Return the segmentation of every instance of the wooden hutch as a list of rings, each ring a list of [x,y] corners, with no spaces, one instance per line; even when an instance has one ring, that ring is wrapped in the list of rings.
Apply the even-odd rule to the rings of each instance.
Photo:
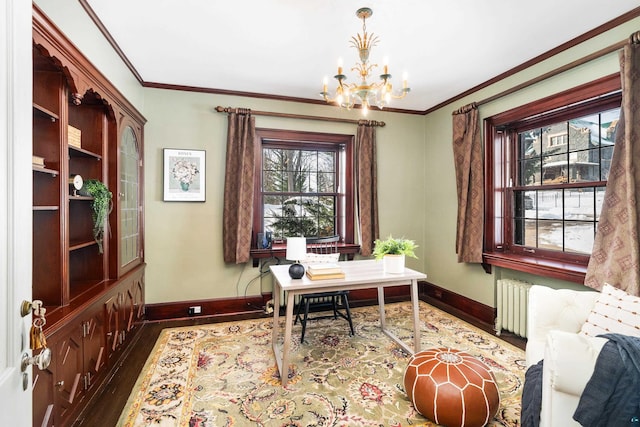
[[[34,300],[42,300],[47,311],[44,331],[52,356],[51,365],[45,370],[33,369],[33,426],[70,426],[93,395],[114,369],[138,331],[144,314],[143,149],[143,127],[146,120],[34,4],[33,19],[33,273],[32,293]],[[93,239],[92,198],[78,195],[69,179],[75,175],[104,182],[112,194],[112,205],[102,248]]]

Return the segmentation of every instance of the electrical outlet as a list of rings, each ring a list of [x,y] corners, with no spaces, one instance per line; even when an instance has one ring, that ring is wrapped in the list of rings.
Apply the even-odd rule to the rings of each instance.
[[[201,314],[201,306],[191,306],[190,308],[189,306],[188,313],[190,315],[194,315]]]

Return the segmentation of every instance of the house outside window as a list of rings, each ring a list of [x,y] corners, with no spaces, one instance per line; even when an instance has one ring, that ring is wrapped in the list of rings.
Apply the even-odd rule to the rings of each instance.
[[[485,263],[582,283],[591,252],[604,197],[620,114],[619,76],[612,76],[490,118],[485,120],[487,181],[487,202],[485,228]]]
[[[290,131],[266,130],[256,130],[257,140],[256,190],[254,199],[254,234],[261,233],[273,240],[280,240],[290,236],[323,237],[339,235],[344,242],[353,242],[353,221],[347,219],[353,217],[352,154],[353,136],[343,135]]]

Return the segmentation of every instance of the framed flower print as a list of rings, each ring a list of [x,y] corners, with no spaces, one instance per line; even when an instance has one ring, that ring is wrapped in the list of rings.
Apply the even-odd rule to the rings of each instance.
[[[163,201],[183,201],[198,202],[205,201],[205,150],[178,149],[164,149]]]

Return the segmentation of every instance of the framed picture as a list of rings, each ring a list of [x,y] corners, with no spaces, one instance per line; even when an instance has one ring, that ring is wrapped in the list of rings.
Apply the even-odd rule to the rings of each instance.
[[[163,201],[205,201],[205,150],[177,149],[164,149],[164,160]]]

